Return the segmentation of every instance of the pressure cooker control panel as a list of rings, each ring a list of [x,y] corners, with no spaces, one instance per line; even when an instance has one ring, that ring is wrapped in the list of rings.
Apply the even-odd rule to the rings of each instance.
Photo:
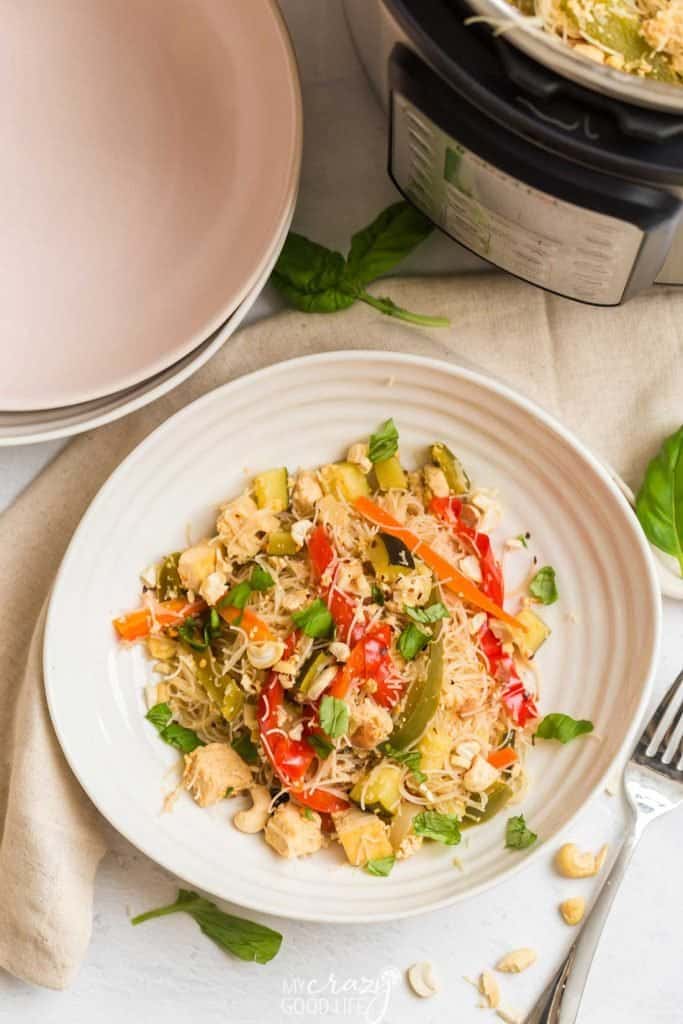
[[[461,95],[448,93],[448,86],[412,52],[399,45],[392,58],[390,172],[399,189],[439,227],[472,252],[520,278],[567,297],[597,305],[615,305],[654,280],[666,256],[680,210],[679,200],[665,191],[626,182],[574,164],[517,137],[486,118]]]

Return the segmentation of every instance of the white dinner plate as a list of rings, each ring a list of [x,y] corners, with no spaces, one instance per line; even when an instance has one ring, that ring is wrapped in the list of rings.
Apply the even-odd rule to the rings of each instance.
[[[297,182],[301,148],[301,112],[297,70],[289,38],[275,0],[135,0],[57,0],[53,2],[0,0],[0,102],[4,145],[0,179],[3,228],[0,243],[2,321],[0,325],[0,410],[15,411],[64,407],[125,390],[177,363],[223,324],[253,288],[285,222]]]
[[[0,412],[0,447],[33,444],[71,436],[116,420],[150,403],[176,387],[202,367],[222,346],[239,327],[266,285],[285,239],[295,207],[296,191],[292,195],[288,214],[281,233],[252,290],[224,324],[195,350],[159,374],[124,391],[70,407],[26,412]]]
[[[650,550],[627,503],[599,463],[563,428],[531,403],[487,378],[436,360],[382,353],[340,352],[287,361],[237,380],[201,398],[158,428],[122,463],[96,497],[75,534],[56,580],[46,624],[44,661],[47,696],[55,729],[72,769],[99,810],[141,850],[193,885],[245,906],[288,917],[332,921],[371,921],[407,915],[448,904],[485,888],[536,858],[605,781],[616,758],[632,742],[646,701],[659,643],[660,601]],[[365,437],[390,414],[399,424],[403,464],[417,463],[432,440],[444,440],[460,455],[477,485],[498,487],[506,508],[503,535],[530,531],[533,553],[556,568],[561,599],[542,613],[554,632],[536,659],[542,676],[541,710],[564,712],[594,721],[596,733],[566,746],[540,741],[530,754],[531,787],[520,808],[541,839],[524,855],[504,848],[504,815],[468,832],[457,852],[465,870],[453,869],[453,849],[427,843],[419,855],[396,865],[390,877],[380,880],[345,864],[338,846],[295,862],[282,860],[259,838],[241,834],[229,823],[239,801],[226,801],[206,811],[183,793],[172,813],[161,813],[162,795],[170,787],[169,768],[178,759],[144,719],[143,688],[152,675],[143,650],[118,645],[110,620],[139,602],[139,571],[164,554],[186,544],[188,523],[196,539],[211,531],[217,505],[242,490],[246,474],[284,463],[293,469],[341,457],[351,441]]]

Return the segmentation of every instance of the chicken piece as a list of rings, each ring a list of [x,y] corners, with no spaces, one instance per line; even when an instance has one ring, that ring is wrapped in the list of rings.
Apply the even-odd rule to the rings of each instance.
[[[208,575],[199,588],[200,596],[210,605],[216,605],[220,599],[224,596],[227,590],[227,580],[225,574],[215,570]]]
[[[427,605],[433,588],[431,573],[416,571],[399,577],[392,585],[392,598],[400,607],[407,606],[411,607]]]
[[[441,498],[447,498],[450,492],[446,477],[443,471],[438,467],[430,465],[426,465],[423,470],[424,474],[425,485],[434,497]]]
[[[314,472],[305,470],[298,473],[295,480],[292,496],[292,502],[295,512],[301,517],[305,517],[314,511],[315,504],[322,496],[323,492]]]
[[[477,754],[472,762],[471,766],[463,777],[463,783],[468,792],[477,793],[483,792],[492,786],[499,779],[499,771],[491,765],[481,755]]]
[[[200,807],[211,806],[224,798],[226,791],[230,788],[235,792],[246,789],[252,785],[253,781],[251,772],[245,761],[226,743],[213,742],[205,746],[201,746],[185,756],[182,784],[191,794]]]
[[[178,566],[178,573],[183,584],[187,589],[195,592],[199,591],[203,582],[215,570],[216,558],[215,548],[204,542],[186,549],[180,556]]]
[[[389,839],[388,828],[374,813],[367,813],[352,807],[345,811],[336,813],[332,815],[337,835],[349,862],[355,866],[363,866],[370,860],[393,856],[393,849]]]
[[[368,445],[362,442],[358,442],[350,446],[347,453],[347,462],[358,465],[365,474],[368,474],[372,468],[372,463],[368,456]]]
[[[647,43],[657,52],[663,52],[676,57],[683,55],[683,4],[678,0],[674,0],[660,8],[653,17],[643,21],[640,31]]]
[[[228,558],[243,562],[254,557],[265,544],[268,534],[279,528],[278,517],[266,508],[260,510],[254,500],[246,493],[221,508],[216,525],[217,531],[224,543]]]
[[[357,559],[353,559],[346,562],[340,563],[335,582],[336,587],[341,591],[358,596],[363,598],[371,596],[371,585],[364,571],[362,563]]]
[[[303,810],[289,802],[280,805],[269,819],[265,828],[265,840],[281,857],[290,858],[308,855],[317,852],[322,846],[321,817],[314,811],[305,816]]]
[[[350,712],[349,738],[352,745],[361,749],[373,749],[389,737],[393,729],[393,720],[389,711],[381,707],[371,698],[367,697],[363,699],[356,698],[351,705]]]

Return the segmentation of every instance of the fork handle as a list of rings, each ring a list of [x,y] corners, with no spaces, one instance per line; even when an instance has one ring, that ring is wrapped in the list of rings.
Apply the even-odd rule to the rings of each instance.
[[[561,969],[543,994],[527,1019],[526,1024],[575,1024],[590,970],[604,925],[641,833],[632,825],[578,937],[572,946]]]

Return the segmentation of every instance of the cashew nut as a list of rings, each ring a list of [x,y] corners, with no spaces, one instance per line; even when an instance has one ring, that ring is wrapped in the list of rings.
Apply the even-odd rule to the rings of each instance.
[[[347,453],[347,461],[354,464],[358,465],[364,473],[369,473],[372,468],[372,463],[368,456],[368,445],[362,442],[357,442],[350,446]]]
[[[236,828],[243,833],[254,834],[263,830],[268,819],[271,797],[268,789],[264,786],[256,785],[249,790],[252,801],[251,808],[242,810],[235,814],[233,821]]]
[[[329,653],[339,662],[346,662],[350,655],[350,648],[346,643],[339,641],[333,641],[329,646]]]
[[[562,917],[566,924],[572,926],[579,924],[583,918],[585,913],[585,900],[581,896],[565,899],[559,906],[559,910]]]
[[[422,998],[428,998],[434,995],[438,990],[438,983],[435,977],[431,963],[427,962],[418,962],[409,967],[407,972],[407,976],[410,986],[415,994]]]
[[[535,963],[537,958],[536,953],[532,948],[520,948],[509,953],[500,959],[496,965],[496,969],[501,972],[508,973],[520,973]]]
[[[484,971],[480,976],[478,986],[479,992],[484,997],[490,1009],[497,1009],[500,1003],[500,993],[498,984],[496,979],[492,972],[488,971]]]
[[[607,854],[607,847],[603,846],[596,856],[589,852],[582,852],[573,842],[563,845],[557,852],[555,859],[555,866],[558,872],[565,877],[572,878],[592,877],[598,873]]]
[[[247,657],[252,666],[257,669],[267,669],[271,667],[281,660],[285,650],[285,646],[283,642],[278,640],[267,640],[265,641],[252,641],[247,646]]]
[[[291,528],[291,536],[298,548],[302,548],[306,542],[308,536],[313,529],[313,522],[307,519],[302,519],[295,522]]]

